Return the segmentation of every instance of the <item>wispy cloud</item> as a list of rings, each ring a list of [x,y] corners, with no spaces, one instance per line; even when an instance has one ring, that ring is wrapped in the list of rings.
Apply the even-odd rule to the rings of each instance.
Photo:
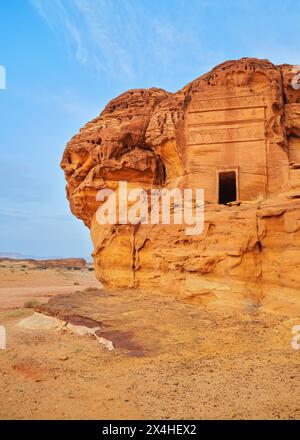
[[[40,103],[51,106],[55,108],[59,111],[63,113],[79,119],[86,120],[93,117],[97,116],[99,113],[99,108],[93,103],[80,96],[70,89],[60,89],[58,94],[58,92],[54,93],[51,91],[43,89],[39,89],[36,94],[32,99]]]
[[[72,5],[68,1],[64,6],[61,0],[28,0],[52,31],[59,34],[63,34],[67,42],[71,44],[72,50],[74,50],[76,59],[82,64],[86,64],[88,61],[88,54],[82,38],[79,21],[76,22],[76,16],[72,13],[73,11],[68,7]]]
[[[247,56],[267,57],[278,63],[289,53],[293,56],[297,49],[296,39],[299,11],[299,7],[293,6],[293,16],[291,20],[289,8],[294,2],[287,0],[288,5],[278,4],[276,8],[266,3],[263,8],[260,0],[246,1],[230,0],[215,2],[204,0],[166,0],[162,1],[142,0],[28,0],[40,16],[55,34],[65,39],[72,55],[79,63],[89,69],[101,79],[111,79],[118,84],[125,83],[127,87],[136,86],[146,82],[168,88],[178,84],[177,78],[182,78],[181,86],[225,60]],[[278,32],[278,14],[282,16],[282,26],[286,31]],[[265,9],[266,14],[258,14],[257,11]]]
[[[60,0],[29,0],[41,17],[54,33],[64,36],[74,56],[79,63],[95,70],[103,72],[113,78],[121,78],[132,79],[149,69],[153,69],[153,63],[159,63],[156,67],[175,67],[177,62],[178,48],[186,44],[190,47],[196,47],[199,54],[199,40],[186,30],[179,29],[172,22],[167,11],[158,4],[153,4],[157,14],[153,19],[153,9],[151,12],[151,3],[127,0]],[[182,5],[174,0],[174,7]]]
[[[38,13],[54,33],[62,34],[69,45],[77,61],[84,66],[89,66],[103,71],[113,76],[125,75],[132,78],[133,72],[133,60],[128,48],[130,39],[137,38],[134,30],[136,23],[130,4],[125,1],[119,3],[119,9],[116,3],[108,0],[94,0],[93,2],[85,0],[75,0],[62,2],[61,0],[29,0]],[[118,9],[120,13],[115,13]]]
[[[5,208],[1,208],[0,206],[0,218],[1,220],[8,219],[24,219],[28,217],[29,215],[18,209],[13,207],[6,206]]]

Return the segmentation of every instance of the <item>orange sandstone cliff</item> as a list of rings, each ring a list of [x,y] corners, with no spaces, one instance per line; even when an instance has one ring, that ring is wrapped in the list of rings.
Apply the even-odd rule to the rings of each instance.
[[[296,292],[300,285],[300,91],[292,87],[292,66],[286,65],[277,66],[266,60],[244,58],[237,61],[227,61],[173,94],[158,88],[131,90],[112,100],[98,117],[87,124],[67,144],[61,164],[67,181],[67,194],[72,212],[90,228],[94,249],[93,256],[96,275],[104,284],[113,287],[132,287],[161,290],[184,295],[202,295],[206,299],[238,291],[243,298],[264,298],[268,292],[281,296],[286,291]],[[187,236],[182,225],[99,225],[96,219],[96,211],[99,205],[96,199],[97,190],[104,188],[117,189],[119,180],[128,181],[128,188],[141,187],[148,191],[152,188],[205,188],[205,225],[202,235]]]

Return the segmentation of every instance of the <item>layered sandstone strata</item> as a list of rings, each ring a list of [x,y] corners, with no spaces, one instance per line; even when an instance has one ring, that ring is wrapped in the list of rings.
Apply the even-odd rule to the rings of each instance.
[[[223,63],[175,93],[169,93],[161,89],[130,90],[110,102],[99,116],[87,124],[67,144],[61,164],[67,180],[67,194],[72,212],[90,228],[94,247],[93,258],[97,277],[108,286],[118,287],[156,288],[178,293],[203,293],[230,290],[235,282],[242,283],[258,294],[265,283],[284,288],[298,288],[300,284],[300,91],[292,87],[293,67],[288,65],[276,66],[267,60],[245,59]],[[148,193],[151,188],[203,188],[205,196],[205,222],[203,234],[187,237],[183,225],[141,224],[98,225],[96,214],[99,203],[96,199],[97,192],[103,188],[117,189],[119,180],[127,181],[130,189],[143,187]],[[232,193],[228,200],[228,191]]]

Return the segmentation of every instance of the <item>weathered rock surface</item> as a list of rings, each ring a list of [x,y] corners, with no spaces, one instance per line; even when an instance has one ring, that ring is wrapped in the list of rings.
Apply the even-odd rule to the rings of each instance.
[[[203,295],[211,299],[221,291],[230,294],[233,284],[239,283],[259,298],[265,295],[264,285],[290,289],[300,288],[300,91],[292,87],[292,65],[275,66],[267,60],[245,59],[225,62],[189,84],[177,93],[168,93],[161,89],[131,90],[112,100],[98,117],[87,124],[67,144],[61,164],[67,180],[67,194],[72,212],[90,228],[94,249],[93,257],[97,278],[108,286],[159,289],[179,294]],[[147,191],[153,188],[205,188],[205,226],[202,235],[186,236],[183,225],[99,225],[95,214],[100,203],[96,201],[97,191],[103,188],[117,189],[119,180],[127,180],[129,188],[143,187]],[[221,176],[224,172],[234,177],[236,203],[220,204]]]

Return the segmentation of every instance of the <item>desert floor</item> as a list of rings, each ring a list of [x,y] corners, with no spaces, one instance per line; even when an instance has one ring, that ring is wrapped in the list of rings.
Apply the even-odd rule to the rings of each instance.
[[[267,313],[260,307],[234,308],[208,305],[153,292],[126,291],[110,292],[98,288],[93,272],[26,269],[22,270],[10,267],[0,267],[0,325],[5,326],[7,334],[7,349],[0,351],[0,419],[11,419],[86,419],[97,418],[101,419],[162,418],[215,419],[300,418],[300,351],[291,348],[291,327],[299,323],[300,319],[287,313]],[[110,351],[91,335],[80,336],[68,330],[46,329],[31,330],[19,326],[20,321],[34,313],[32,305],[49,301],[49,310],[66,310],[71,314],[89,317],[102,323],[103,329],[117,341],[115,350]]]

